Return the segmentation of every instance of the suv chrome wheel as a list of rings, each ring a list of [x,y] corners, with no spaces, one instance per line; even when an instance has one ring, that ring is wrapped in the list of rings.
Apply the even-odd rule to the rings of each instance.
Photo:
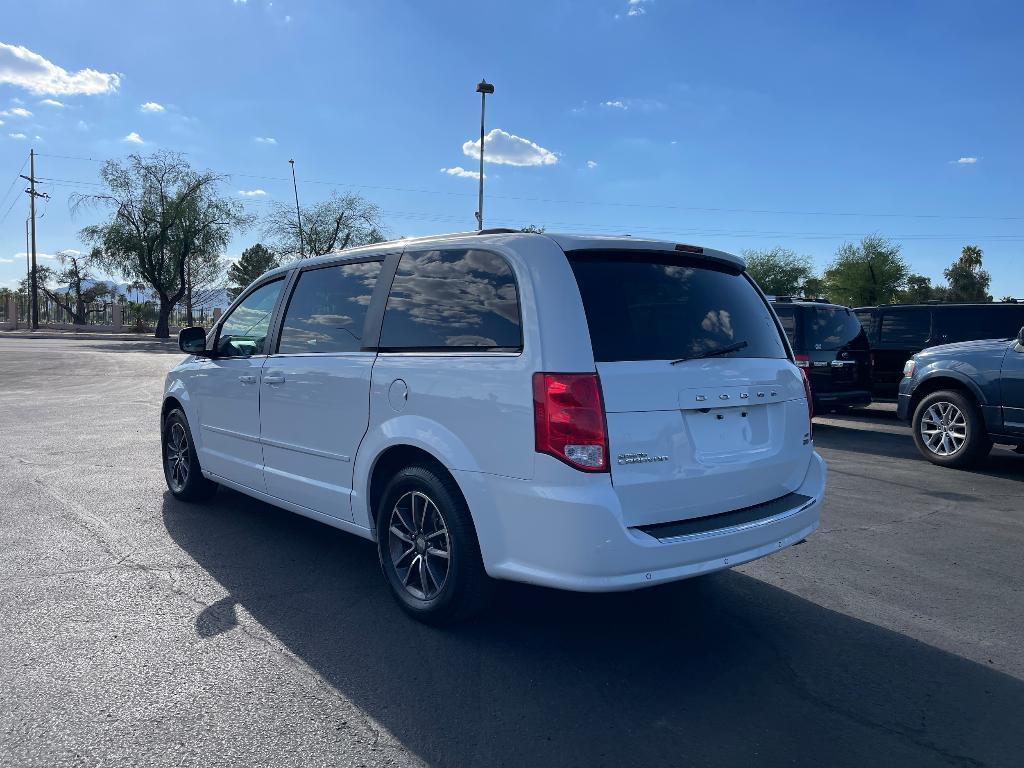
[[[451,543],[447,526],[438,506],[424,493],[411,490],[400,497],[390,513],[388,544],[392,563],[402,585],[409,594],[421,600],[431,600],[441,591],[447,579],[450,565]]]
[[[919,429],[922,441],[929,450],[940,457],[952,456],[961,450],[967,439],[967,423],[965,415],[957,406],[950,402],[938,401],[930,405],[921,418]]]
[[[167,432],[165,458],[168,482],[174,492],[181,492],[186,488],[191,467],[190,453],[187,434],[183,425],[178,422],[173,422]]]

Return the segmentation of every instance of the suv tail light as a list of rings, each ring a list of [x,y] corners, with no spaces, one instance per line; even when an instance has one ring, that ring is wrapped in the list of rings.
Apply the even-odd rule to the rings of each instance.
[[[795,361],[796,365],[802,369],[806,369],[810,367],[810,359],[809,355],[805,354],[795,354]]]
[[[814,414],[812,392],[808,376],[806,369],[801,368],[805,393],[807,404],[809,424],[809,428],[808,435],[809,439],[813,440],[813,418]]]
[[[579,374],[547,373],[537,372],[533,377],[534,414],[535,418],[535,447],[537,452],[548,454],[579,470],[593,472],[608,472],[608,444],[604,409],[597,373]]]

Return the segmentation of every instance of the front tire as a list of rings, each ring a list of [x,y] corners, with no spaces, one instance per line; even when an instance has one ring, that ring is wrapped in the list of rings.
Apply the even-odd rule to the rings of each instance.
[[[167,415],[163,423],[162,438],[162,460],[165,478],[168,487],[174,497],[187,502],[201,501],[210,498],[217,490],[217,484],[203,477],[187,419],[181,409],[173,409]]]
[[[924,457],[937,465],[956,468],[971,466],[987,456],[992,447],[992,442],[988,436],[980,409],[972,399],[957,391],[936,391],[922,399],[915,410],[912,422],[915,443]]]
[[[394,597],[406,613],[422,622],[435,625],[451,624],[470,618],[483,610],[490,598],[492,583],[484,568],[477,538],[468,507],[453,479],[430,465],[413,465],[398,472],[386,487],[376,513],[378,550],[381,566]]]

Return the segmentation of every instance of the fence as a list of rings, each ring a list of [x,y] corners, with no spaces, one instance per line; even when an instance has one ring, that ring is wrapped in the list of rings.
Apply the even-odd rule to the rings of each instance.
[[[38,318],[40,326],[70,330],[77,329],[101,331],[120,331],[153,332],[158,318],[157,307],[151,302],[122,304],[110,302],[94,302],[83,305],[77,319],[71,310],[75,305],[56,301],[52,297],[40,295],[38,305]],[[8,329],[29,327],[31,321],[31,311],[27,296],[15,294],[6,299],[0,298],[0,325]],[[190,324],[187,311],[179,306],[172,310],[169,320],[172,329],[194,325],[211,328],[220,317],[220,310],[206,307],[193,309]]]

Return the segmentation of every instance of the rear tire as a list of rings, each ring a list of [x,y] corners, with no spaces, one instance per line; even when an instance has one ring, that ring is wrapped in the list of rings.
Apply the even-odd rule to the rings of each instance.
[[[918,449],[926,459],[937,465],[956,468],[972,466],[989,454],[993,444],[987,433],[981,411],[974,399],[958,391],[948,390],[931,393],[923,398],[915,410],[912,422],[913,436]]]
[[[469,510],[454,480],[446,473],[424,463],[402,468],[388,483],[376,512],[378,552],[383,573],[395,598],[404,611],[417,620],[431,625],[446,625],[465,620],[480,613],[488,604],[494,584],[485,571],[475,530]]]
[[[169,412],[164,420],[161,439],[162,449],[162,460],[165,478],[168,487],[174,497],[187,502],[203,501],[211,497],[217,490],[218,485],[203,476],[187,419],[181,409],[174,409]]]

